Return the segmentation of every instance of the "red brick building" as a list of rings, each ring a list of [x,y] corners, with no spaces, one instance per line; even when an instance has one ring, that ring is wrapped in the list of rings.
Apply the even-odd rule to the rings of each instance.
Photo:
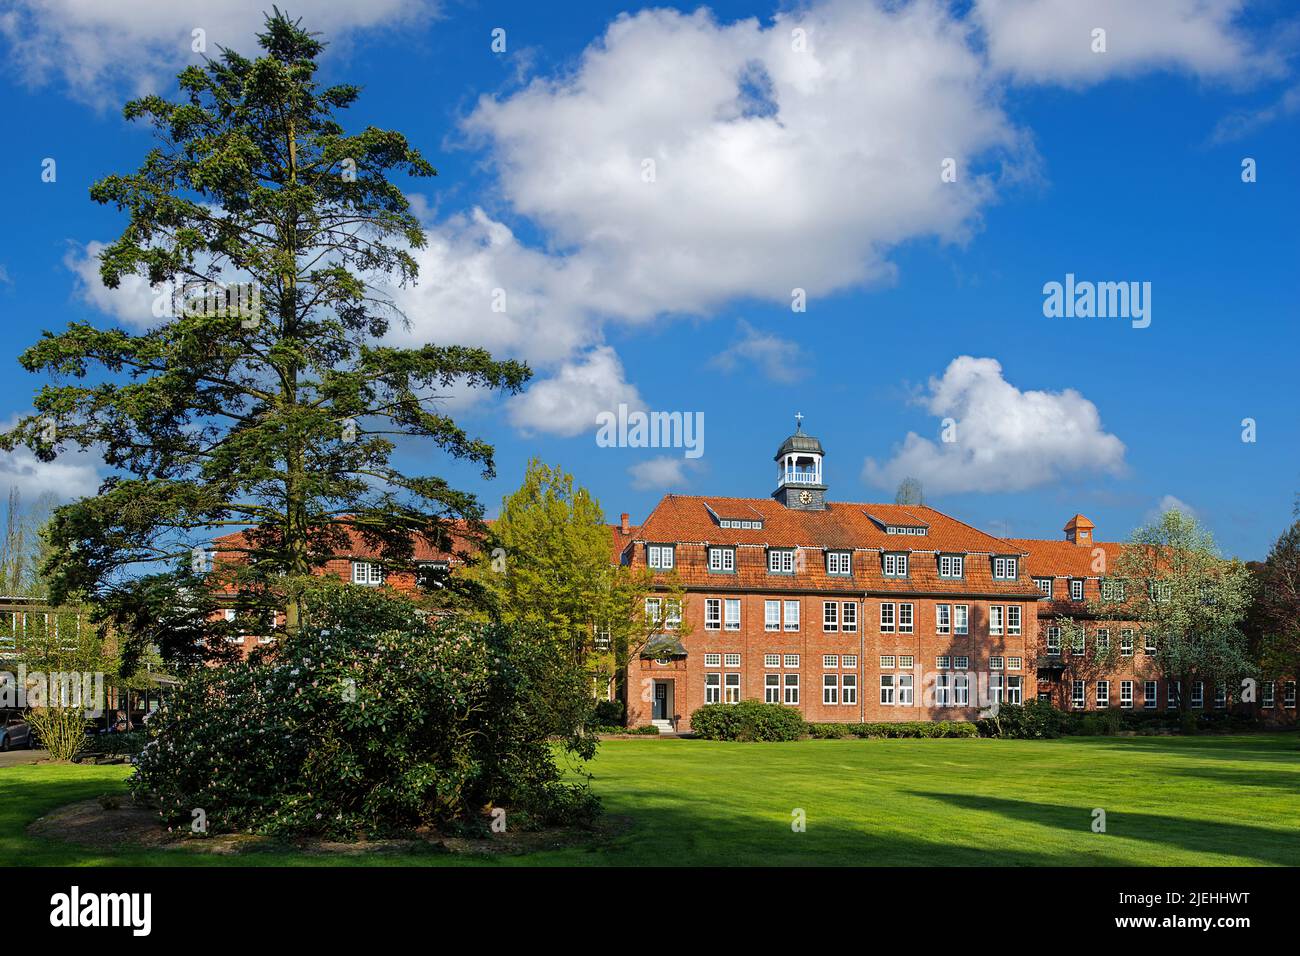
[[[675,576],[685,588],[689,635],[629,664],[627,678],[628,724],[688,730],[691,712],[707,703],[757,699],[797,707],[809,721],[834,722],[971,719],[995,700],[1014,703],[1040,696],[1077,709],[1168,707],[1170,683],[1155,674],[1138,629],[1129,622],[1086,621],[1084,649],[1062,648],[1057,617],[1083,618],[1105,579],[1103,556],[1115,557],[1122,545],[1094,542],[1092,522],[1078,514],[1066,525],[1064,540],[1005,539],[983,532],[929,506],[828,502],[822,476],[823,447],[799,428],[777,450],[777,488],[768,499],[668,495],[639,527],[615,536],[621,561]],[[1263,714],[1282,722],[1295,719],[1295,681],[1261,688]],[[1122,654],[1103,673],[1088,664],[1087,641],[1120,641]],[[1203,686],[1190,688],[1192,707],[1230,706],[1231,693]]]

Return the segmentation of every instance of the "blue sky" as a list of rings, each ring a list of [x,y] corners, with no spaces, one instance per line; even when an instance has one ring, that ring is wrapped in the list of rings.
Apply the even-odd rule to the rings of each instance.
[[[418,289],[396,294],[413,322],[405,341],[464,341],[530,361],[536,380],[522,399],[451,397],[458,419],[497,446],[498,480],[411,447],[403,463],[447,475],[495,509],[534,455],[574,472],[608,511],[643,518],[665,491],[762,497],[773,489],[772,455],[799,411],[827,448],[826,475],[833,500],[892,500],[898,476],[918,474],[931,504],[997,534],[1055,537],[1076,510],[1094,519],[1102,540],[1121,538],[1173,498],[1205,521],[1228,553],[1259,559],[1288,521],[1300,478],[1296,337],[1300,26],[1287,3],[1008,0],[955,4],[712,4],[708,9],[567,3],[563,16],[538,4],[316,3],[306,20],[328,34],[323,78],[365,86],[350,122],[401,128],[440,169],[437,180],[409,184],[431,238]],[[87,244],[115,238],[124,218],[89,201],[87,187],[100,176],[136,167],[151,139],[120,120],[119,103],[138,89],[169,89],[167,77],[190,61],[191,29],[249,52],[259,4],[246,0],[125,0],[107,11],[42,12],[21,0],[0,16],[0,95],[8,144],[0,154],[9,225],[0,241],[0,311],[5,323],[0,419],[26,412],[39,382],[13,363],[27,343],[72,319],[139,328],[132,295],[96,289]],[[691,462],[677,449],[598,448],[594,416],[617,405],[704,414],[705,455]],[[1151,326],[1135,329],[1127,318],[1045,318],[1042,287],[1070,273],[1082,280],[1150,282]],[[0,462],[0,479],[32,492],[87,493],[104,470],[91,454],[50,469],[18,454]],[[511,296],[504,317],[483,305],[494,287]],[[957,159],[957,183],[940,182],[940,162]],[[807,290],[807,311],[791,311],[791,288]],[[940,441],[943,418],[955,418],[957,442]],[[41,182],[41,161],[57,160],[57,181]],[[1242,442],[1242,419],[1256,420],[1257,441]],[[1257,162],[1257,182],[1241,181],[1245,157]],[[1106,52],[1092,50],[1096,27],[1106,29]],[[491,50],[496,28],[505,30],[506,52]]]

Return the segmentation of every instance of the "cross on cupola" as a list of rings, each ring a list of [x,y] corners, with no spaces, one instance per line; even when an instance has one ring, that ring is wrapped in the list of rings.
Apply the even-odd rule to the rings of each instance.
[[[802,422],[805,416],[798,411],[795,415],[796,431],[782,443],[775,457],[778,466],[777,487],[772,496],[786,507],[801,510],[824,510],[826,506],[825,495],[827,488],[823,481],[822,467],[824,451],[819,440],[802,432]]]

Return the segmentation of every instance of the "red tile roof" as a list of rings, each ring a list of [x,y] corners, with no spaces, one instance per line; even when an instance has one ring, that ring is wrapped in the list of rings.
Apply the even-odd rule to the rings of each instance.
[[[1065,540],[1007,539],[1011,544],[1028,553],[1026,564],[1030,575],[1039,577],[1058,576],[1085,578],[1106,577],[1106,571],[1122,552],[1125,546],[1121,543],[1096,541],[1079,544]],[[1099,556],[1095,554],[1096,549],[1102,549],[1106,562],[1099,568],[1095,566]]]
[[[774,500],[669,495],[662,499],[634,536],[643,543],[674,543],[677,547],[677,576],[689,587],[946,594],[986,593],[1035,599],[1038,593],[1024,574],[1018,582],[992,579],[991,555],[1021,555],[1022,548],[926,506],[830,502],[825,510],[810,511],[788,508]],[[805,565],[790,577],[767,572],[766,548],[800,548]],[[708,544],[736,547],[736,573],[728,576],[708,571],[705,548]],[[879,553],[885,551],[911,551],[907,579],[884,578]],[[851,578],[827,574],[822,550],[853,550]],[[937,553],[968,554],[963,580],[939,578]],[[719,516],[747,518],[750,510],[764,522],[760,529],[722,528],[709,509]],[[885,527],[902,525],[927,527],[926,535],[887,534]]]

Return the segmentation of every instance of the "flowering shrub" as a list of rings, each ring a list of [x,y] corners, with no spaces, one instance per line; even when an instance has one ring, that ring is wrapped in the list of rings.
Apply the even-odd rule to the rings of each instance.
[[[433,625],[411,602],[353,586],[323,585],[308,595],[306,621],[295,637],[283,640],[272,657],[195,670],[149,721],[150,740],[138,757],[131,789],[154,800],[166,821],[188,827],[202,816],[209,831],[238,830],[268,833],[377,834],[482,822],[491,807],[507,808],[507,827],[590,821],[599,806],[585,785],[562,784],[550,738],[560,737],[560,747],[584,760],[594,755],[595,739],[581,730],[591,706],[587,679],[539,633],[452,618]]]

